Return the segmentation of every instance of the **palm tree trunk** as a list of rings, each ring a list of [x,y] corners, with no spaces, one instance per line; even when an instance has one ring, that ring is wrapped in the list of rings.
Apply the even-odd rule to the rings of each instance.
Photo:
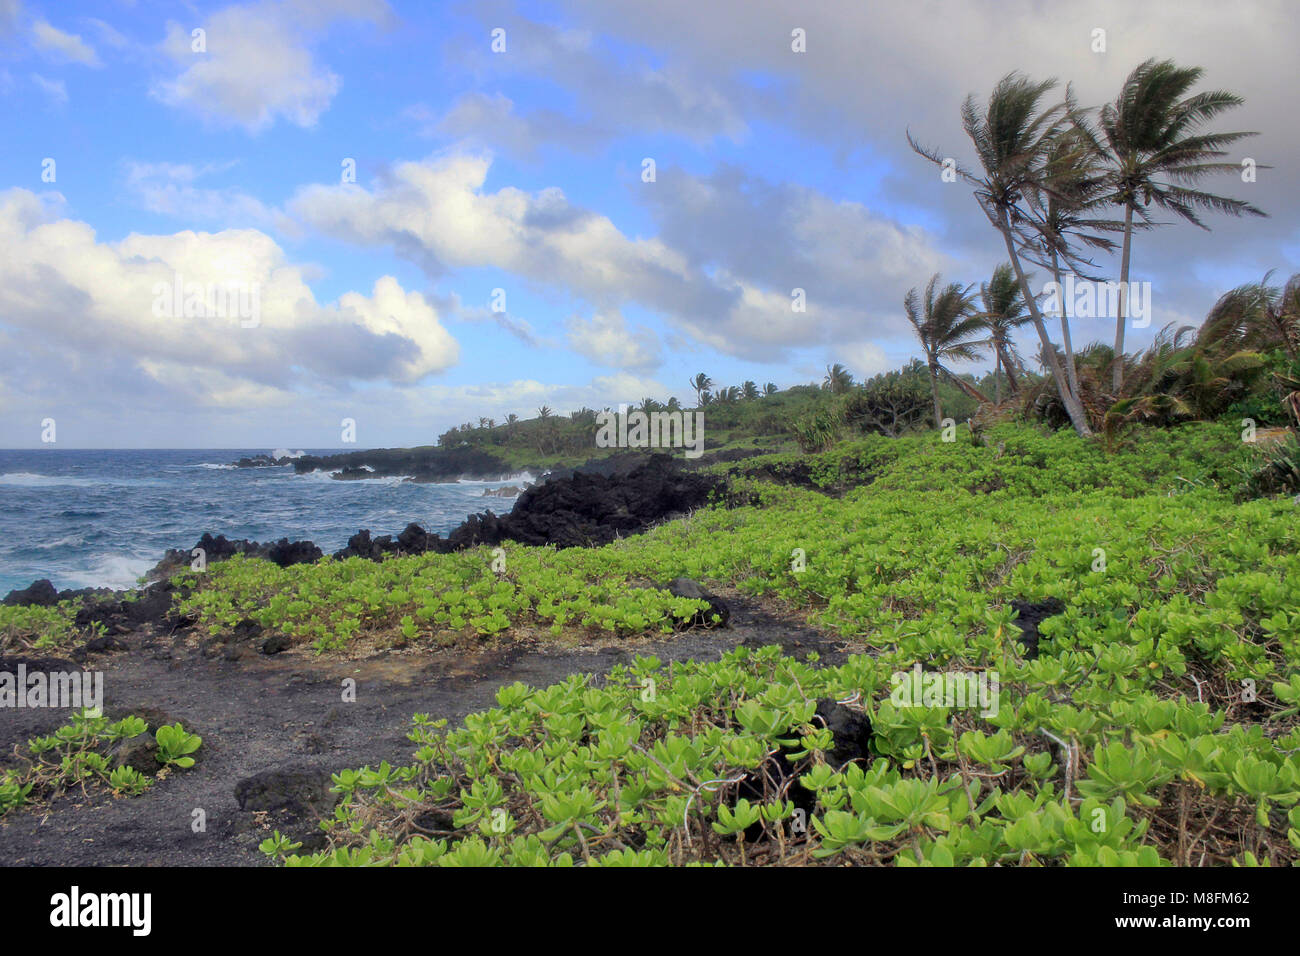
[[[1131,198],[1125,207],[1125,224],[1121,263],[1119,302],[1112,371],[1112,390],[1117,398],[1122,388],[1124,371],[1124,344],[1128,282],[1130,270],[1131,243],[1134,206]]]
[[[1015,376],[1015,364],[1011,357],[1007,347],[1006,341],[998,343],[997,349],[998,354],[1006,374],[1009,388],[1009,393],[1012,398],[1019,394],[1019,384]]]
[[[1008,255],[1042,346],[1043,355],[1075,431],[1081,437],[1091,437],[1092,433],[1082,406],[1065,377],[1058,362],[1054,345],[1050,341],[1041,311],[1029,287],[1027,279],[1015,248],[1008,213],[1002,209],[998,226],[1003,235]]]
[[[1006,369],[1006,390],[1011,393],[1011,398],[1015,398],[1015,395],[1021,394],[1021,382],[1015,381],[1015,363],[1011,358],[1010,352],[1006,350],[1006,342],[1001,345],[1002,368]]]
[[[938,369],[950,383],[969,396],[982,403],[988,404],[988,397],[968,382],[955,374],[943,365],[939,365]]]
[[[941,427],[942,415],[938,391],[938,380],[936,364],[932,358],[928,367],[932,392],[935,427],[937,428]]]
[[[1071,335],[1066,311],[1064,289],[1062,282],[1057,250],[1053,249],[1052,254],[1052,264],[1054,277],[1060,292],[1060,305],[1061,311],[1060,320],[1063,337],[1063,343],[1067,367],[1067,374],[1070,387],[1076,396],[1081,395],[1076,364],[1072,347]]]
[[[995,404],[1000,406],[1001,402],[1001,352],[999,348],[995,348]]]

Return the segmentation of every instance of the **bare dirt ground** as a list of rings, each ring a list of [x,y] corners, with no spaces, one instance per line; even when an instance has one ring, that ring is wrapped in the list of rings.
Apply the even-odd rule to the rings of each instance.
[[[297,651],[270,657],[252,654],[233,660],[203,654],[191,644],[145,627],[122,638],[127,649],[91,656],[84,666],[104,672],[105,711],[111,716],[144,712],[152,724],[179,721],[204,738],[195,768],[166,776],[137,798],[116,798],[104,790],[65,795],[34,809],[18,810],[0,820],[0,865],[249,866],[268,862],[256,847],[274,828],[311,841],[330,773],[349,767],[407,762],[414,747],[406,738],[412,714],[422,712],[457,723],[468,713],[494,706],[497,687],[517,681],[544,687],[575,673],[602,673],[634,654],[654,654],[663,660],[686,659],[714,660],[739,645],[780,644],[797,657],[815,649],[828,664],[844,659],[844,642],[733,592],[723,594],[731,607],[731,625],[724,629],[686,631],[663,640],[569,646],[541,641],[470,650],[389,652],[361,660],[328,660]],[[11,759],[14,749],[68,721],[67,710],[0,709],[0,760]],[[355,702],[343,701],[344,680],[355,679]],[[201,811],[206,826],[195,833],[196,811]],[[237,785],[261,774],[262,786]]]

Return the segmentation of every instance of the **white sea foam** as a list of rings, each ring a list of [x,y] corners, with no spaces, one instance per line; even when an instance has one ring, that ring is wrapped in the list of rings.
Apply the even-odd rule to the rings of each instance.
[[[385,485],[395,485],[405,483],[410,476],[399,475],[395,476],[383,476],[372,478],[345,480],[339,480],[332,477],[336,472],[328,470],[317,469],[310,472],[299,474],[294,472],[294,477],[315,482],[327,482],[333,485],[345,485],[360,484],[364,486]]]
[[[530,473],[525,471],[494,480],[462,479],[457,479],[456,484],[471,488],[494,487],[510,484],[525,486],[536,483],[536,478]]]
[[[46,487],[61,486],[84,487],[113,486],[138,486],[164,483],[158,479],[144,478],[135,479],[123,478],[83,477],[64,475],[48,475],[24,472],[0,473],[0,486],[23,487]]]
[[[40,542],[30,545],[33,549],[40,550],[52,550],[65,547],[74,547],[82,545],[86,542],[85,536],[80,534],[74,534],[62,537],[46,542]]]
[[[138,579],[157,563],[157,557],[151,559],[129,555],[100,553],[90,557],[90,568],[66,571],[60,575],[70,582],[70,587],[106,587],[116,589],[136,587]]]

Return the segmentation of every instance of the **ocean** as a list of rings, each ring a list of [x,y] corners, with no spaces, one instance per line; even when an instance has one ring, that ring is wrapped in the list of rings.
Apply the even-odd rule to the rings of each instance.
[[[431,532],[447,533],[475,511],[508,511],[514,500],[483,496],[483,490],[533,480],[527,475],[496,482],[467,481],[444,484],[415,484],[396,477],[337,482],[321,471],[297,476],[291,466],[239,469],[229,464],[240,457],[269,453],[269,449],[169,450],[48,450],[0,450],[0,596],[40,578],[49,578],[57,588],[130,587],[172,547],[190,548],[204,532],[261,541],[311,539],[327,553],[340,549],[358,529],[367,528],[375,535],[398,534],[412,520]],[[305,450],[311,454],[332,454],[337,449]]]

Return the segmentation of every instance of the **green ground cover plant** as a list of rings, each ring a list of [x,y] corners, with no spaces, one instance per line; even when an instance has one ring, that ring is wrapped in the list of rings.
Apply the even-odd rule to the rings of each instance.
[[[601,681],[585,676],[545,689],[503,687],[496,707],[451,730],[426,716],[416,717],[413,764],[343,772],[334,781],[345,798],[327,827],[330,849],[301,857],[287,841],[271,841],[265,849],[295,865],[456,865],[889,863],[899,865],[1286,865],[1300,858],[1300,572],[1294,504],[1288,497],[1239,500],[1242,464],[1258,455],[1229,424],[1199,424],[1131,435],[1115,450],[1020,426],[995,426],[978,442],[942,442],[937,434],[856,443],[814,461],[833,485],[847,456],[878,477],[841,497],[745,478],[752,506],[711,508],[607,548],[546,554],[546,567],[597,581],[623,581],[635,574],[695,576],[795,608],[865,651],[837,668],[741,648],[718,663],[638,661]],[[1001,698],[996,714],[956,707],[900,706],[891,698],[893,677],[919,664],[929,671],[999,674]],[[841,768],[825,759],[831,742],[811,711],[828,696],[871,718],[871,757]],[[1012,602],[1051,599],[1064,609],[1041,623],[1036,655],[1021,644]],[[768,782],[778,752],[793,762],[797,783],[754,791],[755,774]],[[804,827],[790,828],[798,802],[808,807]]]
[[[601,548],[561,550],[515,546],[372,562],[354,559],[280,568],[266,561],[235,559],[177,577],[177,583],[193,589],[181,606],[218,634],[250,619],[322,651],[344,650],[362,638],[440,643],[499,635],[517,626],[623,636],[670,632],[704,605],[640,585],[685,576],[720,582],[813,611],[815,622],[850,635],[867,636],[911,618],[965,637],[965,617],[1013,598],[1068,597],[1080,614],[1104,608],[1118,621],[1143,595],[1166,596],[1195,566],[1206,580],[1245,568],[1250,558],[1288,539],[1288,500],[1234,503],[1241,465],[1253,455],[1227,425],[1200,424],[1138,436],[1116,453],[1023,426],[996,426],[975,446],[968,440],[943,443],[936,434],[866,439],[808,459],[815,486],[836,484],[847,471],[878,477],[835,500],[807,489],[736,478],[732,495],[753,502],[746,507],[706,509],[645,534]],[[1090,572],[1097,547],[1107,553],[1109,573]],[[1152,566],[1176,572],[1145,583],[1139,571]],[[806,571],[791,571],[796,549],[807,555]]]
[[[68,599],[48,608],[36,605],[24,606],[0,605],[0,651],[8,651],[52,648],[61,646],[78,635],[73,627],[79,603]]]
[[[433,715],[416,716],[412,764],[342,771],[334,779],[343,801],[327,821],[328,849],[305,856],[284,836],[266,841],[265,851],[292,864],[578,865],[854,863],[908,865],[1288,865],[1300,858],[1300,568],[1292,497],[1249,497],[1242,481],[1264,454],[1227,421],[1123,432],[1112,445],[1014,423],[943,441],[939,433],[864,438],[815,456],[776,455],[735,463],[725,500],[641,535],[594,549],[507,547],[370,562],[354,559],[280,568],[266,561],[234,559],[179,578],[202,628],[218,633],[250,618],[324,654],[383,640],[437,643],[510,638],[517,627],[570,636],[631,638],[666,634],[704,606],[643,585],[686,576],[794,610],[856,651],[838,667],[743,648],[714,663],[637,660],[601,679],[581,675],[553,688],[504,687],[494,707],[451,729]],[[998,675],[1000,699],[995,712],[956,706],[904,706],[893,698],[895,678],[919,665],[928,672]],[[871,719],[870,754],[843,767],[831,760],[832,740],[813,709],[827,697]],[[1051,600],[1062,609],[1040,622],[1035,652],[1021,642],[1014,603]],[[810,479],[777,485],[756,476],[798,463]]]
[[[837,668],[796,661],[771,648],[735,650],[718,662],[664,664],[651,657],[615,669],[602,684],[585,675],[542,690],[515,684],[500,689],[497,708],[469,716],[460,729],[418,714],[410,737],[418,747],[410,766],[342,771],[333,778],[342,802],[323,824],[330,848],[307,856],[278,834],[261,849],[293,866],[810,864],[1155,866],[1202,861],[1248,865],[1294,862],[1300,849],[1300,730],[1283,716],[1250,726],[1231,722],[1224,710],[1183,696],[1169,697],[1127,674],[1151,668],[1138,655],[1044,662],[1038,667],[1011,663],[995,720],[945,707],[895,707],[888,699],[892,662],[859,654]],[[814,716],[814,698],[834,697],[870,714],[875,730],[870,756],[838,767],[827,759],[833,736]],[[777,752],[793,762],[793,779],[770,777]],[[1300,690],[1297,678],[1283,691],[1294,702]]]
[[[84,710],[73,715],[70,723],[59,728],[50,735],[29,740],[25,754],[16,748],[14,765],[0,770],[0,817],[14,810],[47,802],[63,793],[78,790],[84,795],[97,788],[107,788],[117,795],[138,796],[172,769],[189,769],[196,762],[192,756],[201,746],[202,738],[186,731],[180,723],[159,727],[155,734],[157,745],[155,756],[158,766],[147,773],[128,763],[115,761],[114,754],[120,745],[148,732],[149,726],[143,718],[132,714],[115,722],[96,712]]]

